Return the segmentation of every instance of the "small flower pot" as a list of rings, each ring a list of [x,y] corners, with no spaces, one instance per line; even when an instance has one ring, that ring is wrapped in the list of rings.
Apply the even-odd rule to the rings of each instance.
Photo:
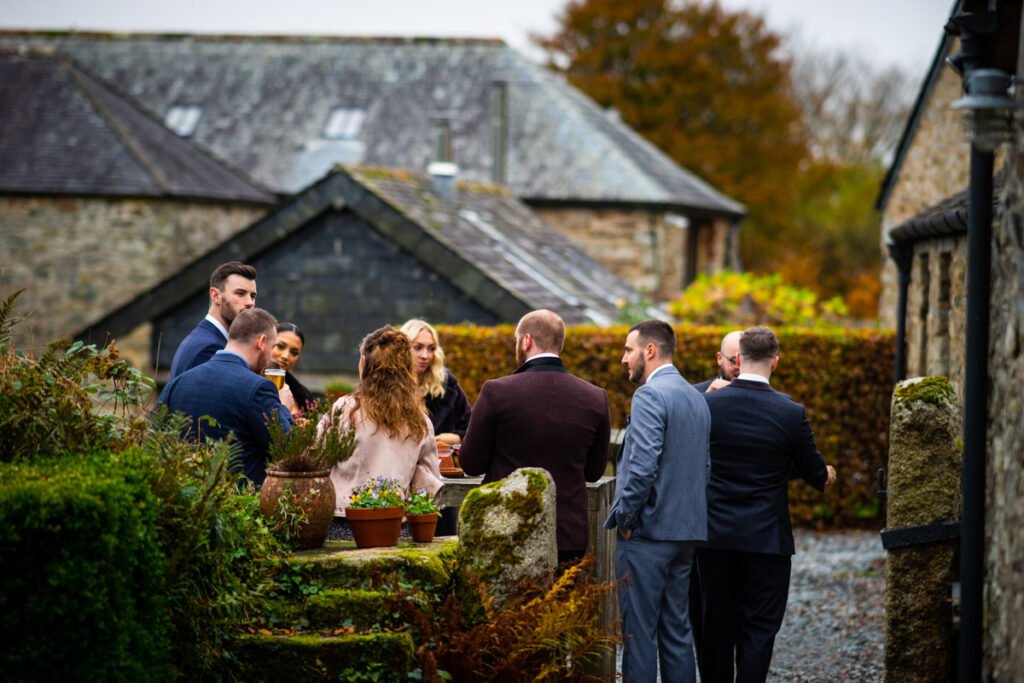
[[[333,517],[335,502],[335,489],[330,479],[330,469],[307,472],[290,472],[272,469],[268,469],[265,481],[261,488],[259,501],[261,513],[269,519],[275,519],[280,513],[278,502],[280,498],[287,496],[290,500],[291,506],[302,511],[307,520],[295,529],[295,540],[300,550],[316,549],[322,547],[327,536]]]
[[[381,508],[358,508],[346,507],[345,512],[346,520],[351,528],[357,547],[362,548],[385,547],[397,545],[401,530],[401,525],[405,510],[400,506]]]
[[[418,543],[429,543],[434,539],[439,513],[428,513],[426,514],[407,514],[406,518],[409,523],[411,534],[414,541]]]

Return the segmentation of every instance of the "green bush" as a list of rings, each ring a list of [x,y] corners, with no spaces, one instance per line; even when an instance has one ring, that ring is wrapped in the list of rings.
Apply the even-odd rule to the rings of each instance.
[[[229,644],[275,581],[270,557],[281,551],[277,537],[259,514],[257,497],[251,489],[239,492],[237,476],[230,473],[231,445],[222,442],[199,448],[179,440],[183,422],[159,412],[151,422],[144,419],[143,403],[153,382],[117,358],[117,348],[54,344],[40,360],[27,357],[11,347],[14,298],[0,304],[0,461],[9,461],[0,466],[0,573],[4,578],[0,601],[4,630],[0,669],[30,679],[109,680],[180,677],[189,680],[230,675]]]
[[[166,417],[162,409],[154,415],[153,424],[140,444],[118,454],[115,459],[121,469],[134,472],[154,494],[159,513],[155,523],[166,566],[164,593],[167,599],[167,614],[171,627],[171,660],[180,675],[189,680],[225,674],[233,664],[224,651],[242,626],[258,611],[260,601],[273,584],[273,565],[270,558],[283,551],[280,543],[258,510],[258,496],[249,488],[238,491],[238,476],[229,470],[233,451],[228,443],[216,441],[201,447],[179,440],[184,420]]]
[[[165,562],[157,532],[158,504],[146,485],[122,476],[103,458],[69,458],[35,464],[0,464],[0,614],[0,670],[19,680],[51,680],[162,681],[174,677],[169,658],[169,623],[165,606]]]
[[[889,410],[893,383],[894,339],[890,331],[866,330],[777,328],[781,349],[781,359],[771,385],[805,405],[818,445],[828,463],[837,466],[839,481],[823,495],[800,483],[791,485],[791,510],[795,523],[820,527],[873,526],[879,522],[866,511],[878,509],[874,474],[885,465],[888,448]],[[633,390],[621,361],[628,325],[604,328],[582,326],[569,328],[562,357],[569,371],[609,391],[613,426],[623,427]],[[438,328],[447,362],[471,401],[475,400],[484,381],[515,371],[513,325],[492,327],[450,326]],[[698,382],[716,375],[715,357],[723,335],[733,328],[678,325],[675,365],[689,382]],[[815,505],[824,505],[832,514],[815,513]]]
[[[836,326],[847,315],[846,307],[840,297],[821,302],[813,291],[785,283],[779,274],[760,275],[725,271],[712,275],[700,274],[681,296],[669,304],[669,311],[678,318],[697,324],[734,325],[741,328],[756,325],[813,327]]]

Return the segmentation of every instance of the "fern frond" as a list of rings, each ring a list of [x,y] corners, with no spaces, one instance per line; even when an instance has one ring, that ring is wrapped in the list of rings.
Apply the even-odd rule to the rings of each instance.
[[[21,322],[25,319],[14,315],[15,305],[17,299],[25,290],[19,289],[6,298],[0,308],[0,348],[8,347],[11,343],[13,336],[13,327]]]

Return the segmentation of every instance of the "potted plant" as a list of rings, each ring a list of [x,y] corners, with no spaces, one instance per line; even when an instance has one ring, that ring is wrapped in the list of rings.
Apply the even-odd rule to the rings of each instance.
[[[352,530],[357,547],[362,548],[396,546],[400,535],[405,502],[404,487],[396,478],[376,477],[357,487],[353,491],[345,511],[346,519]]]
[[[410,494],[405,503],[405,514],[410,526],[410,530],[414,541],[418,543],[428,543],[433,540],[440,511],[440,507],[433,497],[429,495],[426,489],[422,488]]]
[[[355,444],[355,433],[354,429],[340,430],[330,420],[324,430],[318,428],[322,411],[311,409],[286,432],[275,419],[267,421],[270,438],[266,478],[260,492],[260,508],[264,516],[284,526],[287,536],[301,549],[320,548],[326,539],[332,521],[335,504],[335,490],[329,475],[333,466],[351,457]]]

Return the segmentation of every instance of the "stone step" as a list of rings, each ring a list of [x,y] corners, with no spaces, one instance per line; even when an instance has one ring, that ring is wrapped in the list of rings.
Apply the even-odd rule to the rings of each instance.
[[[453,537],[441,537],[428,544],[420,544],[402,540],[397,547],[362,549],[356,548],[354,541],[327,541],[322,549],[297,552],[287,558],[288,562],[299,566],[310,579],[330,588],[359,588],[369,590],[390,588],[397,585],[412,586],[428,592],[444,590],[450,583],[454,557],[458,547],[458,540]]]
[[[399,628],[404,625],[403,610],[410,600],[415,601],[413,607],[422,612],[429,612],[435,608],[434,599],[441,594],[435,591],[411,592],[372,591],[362,589],[328,588],[299,602],[292,599],[283,599],[272,602],[267,612],[274,615],[276,626],[285,628],[324,629],[351,627],[360,632],[381,629]]]
[[[243,635],[235,641],[234,653],[240,665],[240,680],[254,683],[299,680],[345,680],[406,681],[410,672],[415,668],[413,637],[407,633],[372,633],[324,637],[312,634],[300,635]]]

